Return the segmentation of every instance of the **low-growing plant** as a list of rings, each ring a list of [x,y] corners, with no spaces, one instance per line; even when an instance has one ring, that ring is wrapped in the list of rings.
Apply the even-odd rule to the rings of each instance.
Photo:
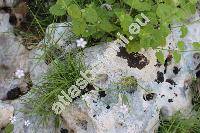
[[[71,18],[73,26],[72,27],[73,32],[78,36],[87,38],[89,42],[95,43],[97,41],[110,41],[116,39],[118,32],[121,32],[127,37],[133,36],[132,37],[126,47],[128,52],[138,52],[142,48],[146,49],[151,48],[155,49],[161,46],[162,47],[166,45],[166,38],[170,32],[172,22],[182,22],[195,13],[197,0],[99,0],[90,2],[86,0],[79,2],[75,0],[57,0],[56,4],[51,7],[50,10],[51,13],[57,16],[61,16],[67,13]],[[146,27],[141,27],[139,34],[135,35],[131,35],[129,32],[129,26],[138,18],[144,21],[140,15],[143,12],[150,20]],[[181,56],[178,49],[173,52],[173,54],[176,63],[179,62]],[[187,34],[187,29],[184,23],[181,29],[181,38],[185,37]],[[158,51],[156,55],[161,63],[163,63],[164,57],[162,51]]]
[[[31,106],[31,110],[27,112],[29,115],[33,115],[40,116],[41,119],[44,123],[46,119],[47,121],[49,117],[54,116],[54,112],[52,111],[52,107],[53,103],[57,100],[57,98],[61,91],[67,91],[74,84],[75,84],[76,80],[81,77],[80,72],[81,71],[85,71],[85,67],[83,63],[82,62],[81,57],[75,55],[75,53],[70,52],[65,55],[65,56],[58,58],[57,58],[52,61],[51,62],[50,67],[47,73],[43,75],[42,81],[37,85],[34,85],[34,86],[29,93],[24,102],[28,105]]]
[[[189,117],[186,117],[179,112],[177,113],[171,117],[167,118],[169,119],[164,119],[160,118],[162,119],[160,123],[161,123],[159,129],[158,133],[199,133],[200,131],[200,116],[199,112],[196,114]]]

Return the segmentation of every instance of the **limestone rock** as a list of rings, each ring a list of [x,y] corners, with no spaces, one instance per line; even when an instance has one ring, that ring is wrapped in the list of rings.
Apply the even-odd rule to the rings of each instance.
[[[15,75],[16,70],[19,69],[23,69],[25,73],[26,72],[28,71],[28,65],[27,61],[28,57],[28,52],[22,44],[20,44],[20,40],[10,33],[11,34],[0,34],[0,74],[0,99],[6,98],[6,93],[10,90],[14,88],[19,86],[23,81],[23,77],[22,79],[18,79]]]
[[[20,1],[18,0],[0,0],[0,7],[14,7],[15,5],[16,4]]]
[[[3,103],[0,101],[0,129],[4,127],[9,123],[10,123],[10,118],[14,117],[13,116],[14,111],[14,107],[11,105]]]
[[[168,60],[167,65],[159,65],[155,56],[156,51],[151,49],[137,53],[127,54],[122,46],[118,51],[115,47],[113,42],[88,48],[84,50],[85,56],[85,63],[90,69],[93,75],[97,76],[102,74],[107,75],[106,81],[102,84],[96,84],[100,86],[108,88],[108,94],[104,97],[100,98],[98,92],[87,94],[90,98],[85,101],[77,100],[71,108],[62,114],[63,117],[66,123],[68,123],[69,129],[72,129],[76,132],[85,133],[83,132],[104,133],[152,133],[157,130],[160,114],[167,116],[170,116],[179,110],[184,113],[188,113],[192,106],[188,88],[189,82],[195,75],[195,70],[199,63],[199,58],[196,58],[197,53],[191,51],[191,43],[196,42],[200,42],[200,22],[192,23],[187,26],[189,31],[185,38],[180,38],[180,27],[174,28],[173,27],[172,32],[167,38],[167,48],[175,49],[178,41],[184,41],[187,52],[183,53],[180,63],[176,64],[172,58]],[[116,88],[112,84],[120,81],[122,77],[132,76],[137,79],[138,85],[137,90],[133,93],[123,91],[128,97],[130,104],[128,113],[124,114],[121,110],[122,105],[118,97]],[[166,58],[170,58],[170,52],[164,52]],[[84,124],[80,124],[81,120]]]

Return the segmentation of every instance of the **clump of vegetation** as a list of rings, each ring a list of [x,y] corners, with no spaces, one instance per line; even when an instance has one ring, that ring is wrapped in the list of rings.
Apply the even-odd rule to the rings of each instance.
[[[24,99],[26,104],[32,107],[31,109],[28,113],[29,115],[33,115],[40,116],[41,120],[45,121],[46,119],[47,121],[50,116],[54,116],[54,112],[52,110],[51,112],[53,103],[57,100],[57,98],[61,91],[63,91],[67,92],[68,89],[73,85],[74,85],[77,79],[80,78],[80,71],[85,71],[85,67],[81,60],[81,57],[75,55],[75,53],[69,52],[71,53],[67,53],[64,57],[57,58],[52,61],[51,62],[50,67],[48,71],[45,75],[43,75],[42,81],[38,85],[34,85],[26,99]]]
[[[161,120],[159,130],[158,132],[161,133],[199,133],[200,131],[200,114],[198,113],[189,117],[186,117],[180,113],[177,113],[171,117],[170,118]]]
[[[120,83],[122,86],[131,87],[137,87],[138,84],[136,79],[135,78],[130,76],[131,77],[124,77],[122,78]]]
[[[199,133],[200,131],[200,96],[199,89],[200,81],[199,79],[195,79],[194,81],[193,79],[191,86],[190,86],[192,97],[193,108],[190,114],[189,115],[191,116],[185,116],[179,112],[174,115],[173,116],[166,119],[161,116],[161,119],[159,128],[158,132],[161,133]]]
[[[126,47],[128,52],[138,52],[142,48],[146,49],[151,48],[155,49],[161,46],[166,46],[166,38],[170,32],[172,22],[182,22],[195,13],[197,0],[183,0],[179,1],[175,0],[142,0],[106,0],[92,1],[90,2],[86,0],[80,2],[75,0],[57,0],[56,4],[51,7],[50,10],[51,13],[57,16],[61,16],[67,14],[71,17],[73,26],[72,29],[74,33],[78,36],[85,37],[90,42],[94,43],[100,41],[110,41],[119,38],[116,33],[121,32],[128,38],[131,36],[134,38],[128,40],[129,42]],[[139,34],[132,35],[129,31],[129,26],[138,19],[145,21],[139,14],[143,13],[151,20],[148,24],[141,28]],[[176,63],[180,60],[180,55],[177,49],[173,53]],[[183,25],[181,29],[182,34],[181,37],[185,37],[187,34],[187,28]],[[162,64],[164,57],[162,53],[158,54],[157,55]]]

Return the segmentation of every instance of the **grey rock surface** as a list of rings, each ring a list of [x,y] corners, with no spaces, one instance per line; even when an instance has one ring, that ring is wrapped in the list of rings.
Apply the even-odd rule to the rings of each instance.
[[[5,127],[9,122],[10,124],[10,120],[13,116],[14,112],[14,107],[11,105],[4,103],[1,101],[0,102],[0,128],[1,128]]]

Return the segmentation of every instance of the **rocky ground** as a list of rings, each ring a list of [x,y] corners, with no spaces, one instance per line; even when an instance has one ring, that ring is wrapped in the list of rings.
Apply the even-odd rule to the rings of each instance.
[[[27,107],[21,104],[20,97],[26,97],[28,91],[29,91],[32,84],[36,84],[40,79],[41,75],[47,71],[48,65],[44,60],[37,60],[36,58],[43,54],[43,51],[37,47],[30,50],[25,47],[20,36],[16,36],[13,31],[13,25],[9,23],[10,18],[10,14],[2,10],[0,12],[0,101],[0,128],[3,132],[5,126],[9,123],[12,116],[16,116],[16,122],[14,122],[14,133],[30,133],[34,132],[43,133],[48,133],[65,132],[90,133],[153,133],[157,128],[159,124],[159,117],[160,113],[166,116],[169,116],[180,110],[185,113],[189,112],[192,106],[191,101],[190,90],[188,87],[193,77],[199,77],[198,67],[200,60],[200,54],[191,50],[191,43],[196,42],[200,42],[200,22],[194,22],[199,19],[199,12],[189,20],[191,23],[187,25],[189,31],[186,37],[182,39],[180,37],[180,28],[175,25],[176,28],[172,28],[172,32],[167,39],[167,49],[172,49],[176,47],[176,43],[181,40],[185,42],[185,46],[187,51],[182,54],[182,59],[178,65],[172,59],[168,51],[165,52],[166,59],[164,65],[159,64],[155,56],[155,50],[141,51],[140,53],[128,54],[122,46],[118,52],[114,48],[114,43],[107,43],[84,49],[85,61],[86,65],[96,77],[100,77],[101,86],[111,88],[115,87],[111,83],[120,81],[123,76],[131,76],[135,78],[140,86],[136,87],[133,91],[127,91],[126,93],[131,103],[128,111],[124,111],[121,107],[121,102],[113,92],[101,96],[95,91],[87,94],[86,105],[81,99],[77,99],[70,107],[70,109],[62,113],[63,125],[59,128],[54,128],[53,122],[50,117],[48,126],[37,125],[38,118],[28,117],[18,109],[26,109]],[[58,41],[57,45],[66,50],[77,48],[71,39],[72,36],[70,28],[70,23],[67,23],[53,24],[47,27],[45,38],[40,42],[38,46],[47,45]],[[16,78],[15,73],[16,69],[23,69],[25,72],[25,77],[21,79]],[[11,6],[17,3],[11,0],[4,3],[0,1],[0,7]],[[23,125],[27,120],[31,121],[29,126]],[[148,91],[143,89],[141,88],[148,88]]]

